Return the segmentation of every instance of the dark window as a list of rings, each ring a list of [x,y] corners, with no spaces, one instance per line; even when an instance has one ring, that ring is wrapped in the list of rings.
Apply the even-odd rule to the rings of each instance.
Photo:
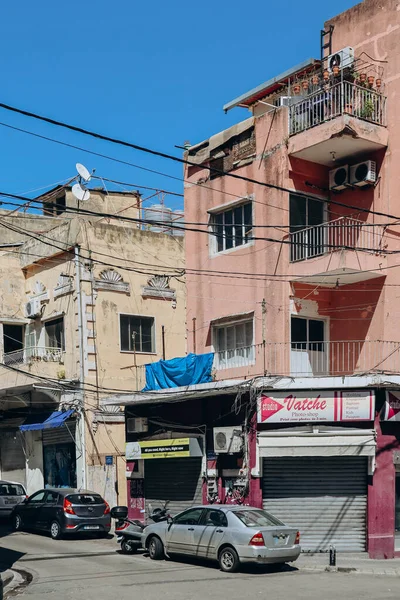
[[[28,501],[30,504],[33,503],[40,503],[44,501],[44,499],[46,492],[45,490],[41,491],[40,491],[31,496]]]
[[[213,227],[213,231],[216,237],[216,251],[221,252],[248,243],[252,238],[252,203],[248,202],[231,209],[218,213],[212,216],[211,222]]]
[[[323,226],[324,220],[324,202],[301,196],[290,194],[290,222],[291,244],[291,261],[303,260],[309,258],[321,255],[325,252],[325,238],[326,232]]]
[[[256,528],[261,527],[280,526],[284,525],[281,521],[269,513],[265,511],[261,510],[244,510],[242,511],[237,510],[232,511],[234,515],[242,521],[242,523],[248,527],[254,527]]]
[[[213,509],[206,509],[205,514],[202,518],[202,523],[208,526],[223,527],[227,527],[228,523],[226,515],[222,511]]]
[[[46,346],[49,348],[59,349],[60,350],[65,351],[64,321],[63,317],[62,317],[49,321],[45,322],[46,340]]]
[[[46,504],[55,504],[58,502],[59,496],[56,492],[49,491],[46,498]]]
[[[0,496],[25,496],[26,494],[24,489],[21,485],[15,484],[0,484]]]
[[[23,349],[24,345],[24,325],[19,325],[3,324],[3,337],[4,353],[14,352]]]
[[[105,502],[100,495],[96,494],[72,494],[67,497],[69,501],[76,505],[85,505],[102,504]]]
[[[128,315],[120,315],[120,322],[121,351],[128,351],[145,352],[150,353],[155,352],[154,333],[154,317],[143,317]]]
[[[291,347],[295,350],[299,350],[324,351],[325,333],[325,322],[322,320],[310,319],[291,316]]]
[[[24,333],[25,325],[19,325],[3,324],[3,337],[4,359],[5,364],[21,364],[24,360]]]
[[[225,170],[224,167],[225,157],[220,157],[218,158],[210,161],[209,165],[211,170],[210,171],[210,179],[212,180],[219,177],[223,174]]]
[[[189,510],[174,518],[174,524],[189,525],[197,525],[202,514],[204,509],[202,508],[195,508]]]

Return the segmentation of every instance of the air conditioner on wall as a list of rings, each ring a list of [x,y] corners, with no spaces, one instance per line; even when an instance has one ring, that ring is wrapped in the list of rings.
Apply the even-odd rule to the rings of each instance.
[[[360,187],[373,184],[376,182],[376,165],[375,161],[369,160],[357,164],[350,167],[350,184]]]
[[[243,438],[242,429],[239,427],[234,427],[221,427],[213,429],[214,445],[214,452],[218,454],[219,453],[238,453],[242,450],[243,444]]]
[[[329,188],[332,190],[341,190],[346,188],[349,182],[348,178],[348,174],[349,169],[348,165],[345,165],[329,171]]]
[[[26,303],[25,308],[26,316],[31,319],[34,319],[40,316],[41,316],[41,303],[40,299],[32,299]]]
[[[354,49],[351,47],[346,47],[341,50],[328,56],[327,63],[328,72],[332,72],[334,66],[338,66],[340,70],[352,66],[354,62]]]

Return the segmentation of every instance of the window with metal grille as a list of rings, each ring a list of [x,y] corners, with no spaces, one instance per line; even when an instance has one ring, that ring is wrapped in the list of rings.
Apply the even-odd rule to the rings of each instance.
[[[235,368],[248,365],[253,363],[255,358],[254,343],[253,320],[248,320],[213,327],[213,341],[216,359],[216,369]]]
[[[154,317],[147,317],[131,315],[120,315],[120,329],[121,351],[151,353],[155,352],[154,329]]]
[[[214,214],[211,219],[214,234],[216,239],[215,246],[215,252],[220,252],[242,246],[250,242],[252,238],[252,202],[247,202],[225,211]]]

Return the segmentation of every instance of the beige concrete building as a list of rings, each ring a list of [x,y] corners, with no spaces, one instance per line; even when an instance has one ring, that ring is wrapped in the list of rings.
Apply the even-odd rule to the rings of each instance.
[[[70,189],[59,187],[39,199],[43,204],[43,214],[0,211],[1,240],[0,249],[0,468],[0,478],[23,482],[30,493],[45,485],[85,487],[100,492],[111,504],[126,503],[126,479],[124,453],[125,429],[123,412],[116,409],[110,412],[99,407],[101,398],[113,391],[141,390],[145,382],[145,364],[186,354],[185,288],[182,276],[184,261],[183,236],[172,236],[170,228],[161,233],[144,227],[140,222],[142,212],[139,194],[92,190],[90,200],[79,207]],[[48,427],[42,423],[55,411],[64,411],[59,415],[53,415],[50,425],[61,423],[60,427]],[[110,215],[124,216],[122,221]]]

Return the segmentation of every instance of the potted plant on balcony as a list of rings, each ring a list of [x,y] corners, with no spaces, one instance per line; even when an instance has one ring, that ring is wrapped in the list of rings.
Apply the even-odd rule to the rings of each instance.
[[[372,119],[370,118],[374,115],[375,109],[375,105],[372,99],[370,98],[365,98],[365,99],[362,106],[360,112],[359,110],[359,115],[361,118],[368,119]]]
[[[312,78],[312,83],[314,86],[318,86],[319,82],[319,78],[318,75],[315,74]]]
[[[369,76],[368,77],[368,84],[372,89],[372,87],[374,83],[375,77],[371,75]]]
[[[366,80],[367,78],[367,74],[365,73],[361,73],[360,76],[360,83],[361,85],[365,85]]]
[[[340,70],[338,65],[334,65],[332,68],[333,74],[336,78],[339,74],[339,72]]]
[[[381,85],[382,83],[380,78],[377,78],[376,81],[376,89],[379,91],[381,87]]]
[[[308,80],[304,80],[302,83],[302,87],[305,92],[307,92],[309,87],[309,83]]]

